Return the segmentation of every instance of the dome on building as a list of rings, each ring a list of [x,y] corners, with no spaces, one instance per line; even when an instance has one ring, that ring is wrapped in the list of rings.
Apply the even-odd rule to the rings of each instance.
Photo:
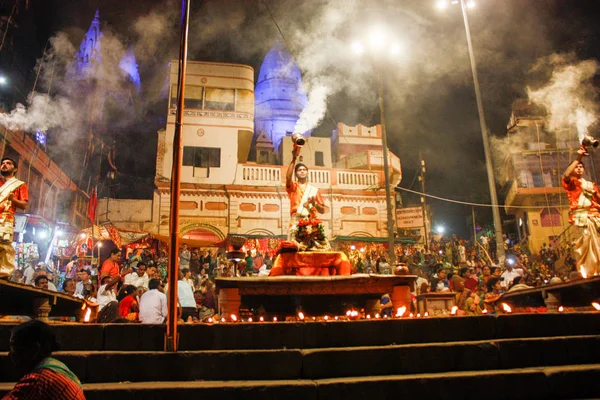
[[[265,57],[261,66],[255,91],[255,139],[262,134],[266,135],[272,142],[276,152],[279,147],[283,137],[292,133],[298,119],[308,100],[302,85],[302,77],[300,69],[289,52],[281,42],[277,42]]]

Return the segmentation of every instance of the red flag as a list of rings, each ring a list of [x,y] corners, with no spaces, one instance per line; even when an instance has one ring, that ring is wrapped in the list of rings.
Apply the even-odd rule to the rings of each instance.
[[[92,222],[92,225],[95,221],[96,215],[96,210],[98,203],[96,188],[94,187],[91,192],[90,195],[87,213],[88,213],[88,216]]]

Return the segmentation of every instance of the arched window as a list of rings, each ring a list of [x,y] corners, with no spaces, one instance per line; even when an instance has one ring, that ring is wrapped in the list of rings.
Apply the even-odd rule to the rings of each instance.
[[[550,208],[544,208],[540,214],[541,220],[541,226],[543,227],[562,226],[562,223],[560,211],[557,208],[554,207]]]

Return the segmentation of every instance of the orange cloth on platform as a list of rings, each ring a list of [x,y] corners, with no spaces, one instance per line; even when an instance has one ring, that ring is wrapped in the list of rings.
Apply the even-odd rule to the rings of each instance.
[[[271,270],[269,276],[293,275],[298,276],[319,276],[342,275],[351,275],[351,265],[349,260],[345,254],[341,252],[322,252],[300,252],[280,253],[275,259]]]

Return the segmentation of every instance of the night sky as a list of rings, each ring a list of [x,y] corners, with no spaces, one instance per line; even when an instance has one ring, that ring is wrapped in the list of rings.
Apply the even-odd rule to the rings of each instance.
[[[189,59],[196,60],[232,62],[251,65],[257,74],[263,57],[281,35],[300,65],[308,91],[322,84],[328,89],[326,114],[315,126],[314,135],[329,136],[336,122],[371,125],[379,122],[375,68],[379,69],[384,82],[386,118],[390,149],[401,158],[403,169],[402,187],[420,191],[420,183],[415,179],[420,151],[427,164],[426,191],[433,195],[464,201],[490,203],[484,156],[462,16],[458,4],[442,12],[435,7],[437,0],[305,1],[279,0],[261,1],[247,0],[193,1],[190,32]],[[600,59],[597,1],[532,0],[478,0],[475,8],[468,10],[488,129],[494,137],[505,136],[511,104],[515,99],[527,97],[527,88],[539,88],[547,84],[552,72],[552,57],[561,57],[571,62]],[[122,169],[145,184],[153,180],[156,133],[166,112],[166,103],[155,100],[164,81],[165,64],[178,55],[180,1],[119,0],[95,1],[73,0],[30,0],[31,23],[22,26],[36,31],[37,53],[30,49],[33,67],[47,39],[62,31],[77,48],[97,8],[100,12],[103,29],[125,44],[135,46],[142,78],[144,110],[129,135],[122,135]],[[445,224],[450,231],[469,238],[466,220],[471,216],[471,207],[450,204],[437,200],[427,200],[432,208],[434,221]],[[350,51],[352,41],[368,38],[372,27],[381,27],[391,41],[401,45],[401,52],[395,58],[369,53],[359,57]],[[478,225],[491,222],[490,209],[478,208]],[[5,15],[12,1],[0,2],[0,12]],[[415,196],[403,195],[405,203],[416,202]],[[147,120],[147,130],[139,125]]]

